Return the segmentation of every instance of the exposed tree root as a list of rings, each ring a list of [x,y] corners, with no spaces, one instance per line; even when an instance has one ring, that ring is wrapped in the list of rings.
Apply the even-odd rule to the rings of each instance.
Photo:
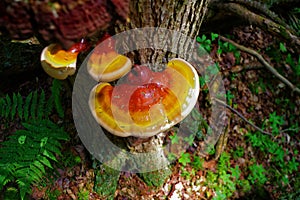
[[[299,95],[300,93],[300,89],[297,87],[287,79],[277,72],[277,70],[273,67],[264,59],[262,55],[261,55],[256,51],[252,49],[248,48],[233,41],[229,39],[222,36],[220,36],[220,39],[226,42],[228,42],[235,46],[242,51],[243,51],[252,55],[257,58],[259,62],[263,65],[273,74],[281,81],[286,84],[286,85],[292,89],[292,92],[297,92]]]
[[[236,3],[226,3],[222,2],[224,3],[216,3],[212,5],[211,6],[216,9],[225,13],[230,13],[237,16],[237,18],[242,19],[243,19],[251,24],[255,25],[270,33],[279,37],[286,41],[290,44],[297,47],[296,48],[297,52],[299,52],[300,48],[300,41],[299,37],[296,36],[293,30],[289,29],[287,24],[283,25],[279,24],[268,18],[255,13],[244,7],[243,6]]]
[[[262,133],[266,134],[267,135],[271,136],[273,135],[269,132],[267,132],[263,130],[248,120],[239,112],[224,102],[216,98],[213,99],[219,104],[226,107],[227,108],[231,111],[238,115],[238,116],[254,128]]]

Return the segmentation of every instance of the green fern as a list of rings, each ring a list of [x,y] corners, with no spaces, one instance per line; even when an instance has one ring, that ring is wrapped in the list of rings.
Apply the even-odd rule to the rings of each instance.
[[[62,107],[61,101],[60,94],[62,87],[61,82],[59,80],[55,79],[54,80],[51,88],[52,96],[49,98],[52,98],[55,106],[55,108],[60,118],[64,117],[64,111]]]
[[[37,119],[39,120],[44,118],[45,120],[51,114],[53,107],[55,108],[57,113],[58,113],[59,117],[64,118],[64,111],[61,103],[60,94],[62,88],[59,80],[54,79],[52,84],[51,91],[51,96],[46,103],[45,91],[43,90],[39,93],[36,91],[32,92],[26,97],[24,101],[22,96],[18,93],[13,93],[12,98],[7,94],[4,98],[0,98],[0,116],[8,120],[13,120],[18,116],[21,120],[26,122],[30,119]]]
[[[0,149],[0,190],[9,182],[16,181],[20,190],[20,194],[23,200],[25,195],[30,189],[31,184],[39,181],[44,175],[47,167],[52,168],[51,162],[57,161],[56,155],[61,155],[60,147],[61,148],[60,140],[68,141],[68,134],[61,128],[57,125],[49,120],[31,121],[27,123],[22,123],[25,129],[23,130],[18,130],[8,138],[8,140],[2,143],[2,147]]]
[[[64,140],[68,140],[68,134],[56,124],[48,119],[54,108],[61,119],[64,115],[64,111],[61,102],[61,82],[55,79],[52,84],[51,91],[51,95],[46,102],[46,96],[44,90],[31,92],[24,98],[18,93],[14,93],[11,97],[8,95],[0,99],[0,117],[8,121],[11,121],[18,117],[21,120],[24,130],[18,130],[8,137],[7,140],[1,143],[0,154],[0,191],[8,182],[15,182],[18,184],[21,198],[23,199],[30,190],[31,184],[36,183],[43,178],[46,172],[46,168],[52,168],[51,162],[57,162],[56,155],[60,155],[61,146],[60,141]]]

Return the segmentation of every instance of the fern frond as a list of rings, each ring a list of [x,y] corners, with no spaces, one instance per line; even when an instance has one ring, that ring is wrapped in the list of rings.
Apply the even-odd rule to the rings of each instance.
[[[37,107],[37,119],[41,120],[43,117],[44,115],[45,117],[45,94],[44,90],[42,90],[40,95],[39,97],[39,101]]]
[[[59,116],[59,117],[63,118],[64,116],[64,112],[61,102],[60,93],[62,88],[61,83],[59,80],[55,79],[54,78],[51,89],[52,93],[52,96],[56,110]]]
[[[0,116],[3,117],[4,117],[5,111],[6,103],[4,98],[1,98],[0,101]]]
[[[12,104],[11,111],[11,119],[12,121],[14,117],[15,117],[17,109],[18,101],[17,100],[17,96],[14,92],[13,94]]]
[[[17,109],[18,115],[21,120],[23,119],[23,99],[21,95],[20,94],[20,93],[17,94],[17,98],[18,104],[17,102],[18,106]]]
[[[24,111],[24,117],[25,121],[27,121],[29,117],[29,109],[33,93],[32,92],[26,97],[23,111]]]
[[[30,113],[32,117],[32,118],[36,118],[36,113],[38,100],[38,96],[37,91],[34,91],[32,99],[32,101],[30,109]]]
[[[51,91],[51,95],[47,101],[46,100],[45,90],[41,90],[41,93],[38,93],[38,91],[30,92],[23,102],[23,97],[18,93],[13,93],[12,98],[7,94],[4,98],[0,98],[0,116],[6,119],[12,120],[16,117],[17,113],[19,117],[22,121],[27,121],[30,119],[34,119],[39,120],[48,118],[52,111],[54,106],[60,118],[63,118],[64,112],[61,102],[61,97],[60,93],[62,88],[59,80],[54,79],[52,84]]]
[[[8,118],[10,111],[10,110],[12,103],[10,98],[9,95],[6,95],[6,106],[5,110],[6,108],[5,114],[5,118]]]
[[[61,154],[61,146],[60,141],[69,139],[68,134],[61,128],[57,125],[49,120],[33,120],[26,123],[22,123],[25,129],[23,130],[18,130],[8,138],[8,140],[3,142],[0,151],[0,166],[2,170],[0,172],[0,189],[10,181],[14,180],[18,183],[21,197],[24,197],[29,190],[32,183],[40,180],[45,175],[47,167],[52,168],[51,162],[57,162],[56,155]]]

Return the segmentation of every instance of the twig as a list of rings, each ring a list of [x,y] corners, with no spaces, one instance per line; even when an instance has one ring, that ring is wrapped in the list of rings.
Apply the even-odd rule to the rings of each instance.
[[[229,39],[222,36],[220,36],[220,39],[226,42],[228,42],[232,44],[242,51],[246,52],[256,57],[261,64],[262,64],[272,73],[281,81],[287,85],[294,91],[291,92],[296,92],[300,94],[300,89],[297,87],[292,83],[276,71],[276,69],[271,66],[259,53],[254,50],[241,45]]]
[[[285,40],[292,45],[296,45],[298,49],[300,45],[300,39],[294,34],[292,30],[288,30],[283,26],[265,17],[255,13],[240,5],[235,3],[228,3],[224,4],[218,3],[213,6],[215,6],[219,9],[226,12],[226,11],[234,14],[241,18],[242,18],[249,22],[250,24],[255,25],[272,34],[274,34],[280,37]]]
[[[262,133],[266,134],[267,135],[271,136],[273,135],[269,132],[267,132],[263,130],[248,120],[239,112],[227,104],[221,100],[216,98],[214,98],[215,101],[220,104],[224,106],[236,114],[242,119],[254,128]]]

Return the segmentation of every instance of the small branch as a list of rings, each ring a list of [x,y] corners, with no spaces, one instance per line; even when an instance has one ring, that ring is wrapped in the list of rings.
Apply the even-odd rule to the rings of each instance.
[[[219,99],[215,98],[214,99],[215,101],[221,105],[224,106],[236,114],[242,119],[254,128],[262,133],[266,134],[267,135],[271,136],[273,135],[269,132],[267,132],[263,130],[248,120],[239,112],[224,102]]]
[[[246,52],[252,55],[257,58],[260,63],[262,64],[272,73],[281,81],[291,88],[293,91],[291,92],[298,92],[296,93],[300,94],[300,89],[298,88],[292,83],[287,79],[277,72],[275,68],[270,65],[259,53],[254,50],[241,45],[229,39],[222,36],[220,36],[220,39],[226,42],[228,42],[232,44],[242,51]]]
[[[252,12],[246,8],[238,4],[234,3],[228,3],[220,4],[222,3],[218,3],[214,5],[220,10],[223,10],[234,14],[244,19],[250,23],[255,25],[270,33],[274,34],[282,38],[292,45],[296,45],[297,49],[300,45],[300,39],[294,34],[292,30],[289,30],[283,26],[265,17],[258,14]]]

